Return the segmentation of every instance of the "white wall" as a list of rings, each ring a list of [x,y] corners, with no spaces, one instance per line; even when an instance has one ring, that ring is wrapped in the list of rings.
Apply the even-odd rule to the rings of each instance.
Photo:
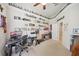
[[[36,20],[39,20],[40,17],[46,20],[45,21],[45,22],[49,22],[48,19],[44,18],[40,16],[38,16],[34,14],[29,13],[14,7],[10,6],[7,7],[7,11],[8,15],[7,13],[8,17],[8,32],[11,32],[16,30],[14,29],[19,27],[20,28],[27,28],[25,29],[31,28],[29,26],[25,26],[25,24],[34,23],[35,24],[35,28],[39,27],[38,26],[38,23],[36,23]],[[31,22],[20,20],[14,20],[14,16],[18,16],[22,18],[26,18],[31,20]],[[28,13],[29,15],[33,15],[37,17],[36,19],[29,17],[28,17],[24,14]],[[46,25],[45,25],[41,23],[39,23],[45,26],[48,26]],[[23,30],[23,33],[27,32]]]
[[[5,43],[6,39],[6,33],[4,33],[4,31],[3,27],[0,27],[0,56],[3,55],[3,47]],[[0,12],[0,15],[2,15],[6,17],[6,9],[5,4],[1,4],[1,5],[3,8],[3,12]]]
[[[62,44],[68,49],[70,49],[71,40],[71,36],[72,34],[73,28],[79,28],[79,4],[74,4],[76,3],[72,4],[71,4],[60,13],[56,18],[52,19],[52,22],[55,20],[56,20],[62,17],[63,16],[65,16],[65,18],[60,21],[55,23],[56,22],[52,23],[52,24],[53,28],[52,33],[52,39],[59,40],[56,38],[58,38],[58,34],[59,30],[58,27],[59,29],[59,23],[62,22],[64,23],[63,30],[63,40]],[[55,37],[55,35],[56,35],[56,36]]]

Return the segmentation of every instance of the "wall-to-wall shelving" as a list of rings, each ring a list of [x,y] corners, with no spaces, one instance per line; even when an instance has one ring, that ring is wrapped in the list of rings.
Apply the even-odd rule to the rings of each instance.
[[[16,6],[8,5],[8,16],[10,24],[9,25],[10,32],[15,31],[15,28],[19,28],[23,30],[21,31],[25,31],[24,29],[28,29],[26,30],[27,32],[29,29],[32,30],[39,28],[43,28],[47,26],[49,26],[49,24],[48,19],[46,19],[40,16],[30,13],[15,7]],[[13,13],[11,12],[16,11]],[[18,26],[18,24],[19,24],[19,25]],[[11,28],[11,26],[12,26],[12,27]]]

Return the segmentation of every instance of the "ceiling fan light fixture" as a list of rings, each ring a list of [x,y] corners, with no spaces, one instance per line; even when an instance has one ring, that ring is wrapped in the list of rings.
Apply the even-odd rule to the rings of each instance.
[[[46,3],[37,3],[32,6],[38,6],[38,5],[44,8],[43,9],[44,11],[46,8]]]

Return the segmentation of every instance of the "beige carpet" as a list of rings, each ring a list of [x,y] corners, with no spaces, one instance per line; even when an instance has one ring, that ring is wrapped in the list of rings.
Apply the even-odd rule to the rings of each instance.
[[[27,53],[25,49],[22,53],[22,56],[70,56],[71,55],[70,52],[71,51],[69,51],[63,46],[58,42],[51,39],[49,40],[47,40],[36,46],[33,46],[29,48],[29,52]],[[14,56],[17,56],[17,54],[14,54]]]
[[[51,39],[49,40],[48,40],[42,43],[34,48],[36,54],[34,55],[45,56],[70,56],[71,55],[70,52],[71,51],[69,51],[62,45],[58,42]]]

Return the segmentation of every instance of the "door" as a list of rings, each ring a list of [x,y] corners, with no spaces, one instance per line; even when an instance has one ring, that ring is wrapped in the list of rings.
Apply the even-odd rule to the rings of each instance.
[[[59,42],[62,43],[63,35],[63,23],[62,21],[59,25]]]

